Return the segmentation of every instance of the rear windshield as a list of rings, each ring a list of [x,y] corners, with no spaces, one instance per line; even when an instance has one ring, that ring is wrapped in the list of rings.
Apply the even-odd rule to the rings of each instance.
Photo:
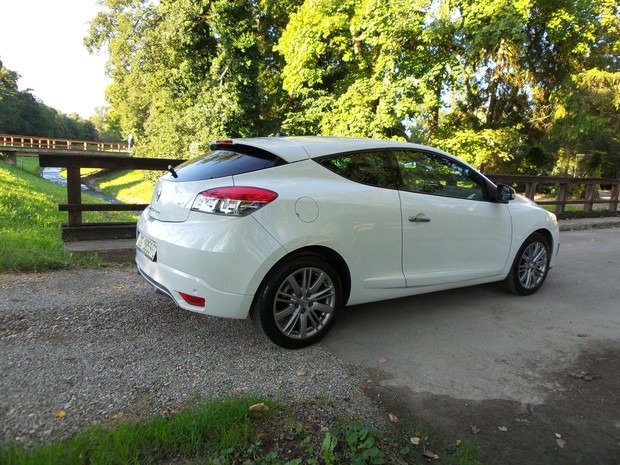
[[[219,149],[205,154],[187,161],[175,168],[176,178],[170,173],[165,175],[164,179],[168,181],[179,182],[185,182],[205,180],[236,175],[268,168],[284,163],[280,158],[268,153],[261,151],[257,153],[241,153],[249,150],[223,150]]]

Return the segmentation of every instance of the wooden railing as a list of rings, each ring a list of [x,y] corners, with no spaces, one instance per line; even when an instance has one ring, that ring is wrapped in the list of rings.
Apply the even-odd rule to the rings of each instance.
[[[135,237],[135,223],[83,223],[82,211],[136,211],[145,209],[147,204],[81,204],[81,185],[80,168],[130,169],[135,170],[166,170],[169,165],[176,166],[185,160],[152,158],[135,158],[118,155],[102,155],[98,154],[84,155],[50,154],[39,154],[39,163],[41,167],[63,167],[67,169],[67,204],[59,204],[59,211],[68,211],[68,223],[62,225],[62,237],[64,241],[129,237]],[[512,185],[531,199],[542,205],[555,205],[555,211],[559,218],[606,216],[618,215],[619,179],[588,178],[567,178],[509,175],[488,175],[494,182]],[[553,185],[557,194],[554,200],[537,196],[537,188],[542,185]],[[582,186],[586,193],[582,199],[569,199],[569,186]],[[609,199],[596,198],[601,185],[609,187]],[[566,212],[566,205],[582,205],[582,211],[574,212]],[[594,211],[594,205],[607,205],[606,211]]]
[[[166,170],[169,165],[175,166],[185,161],[176,159],[146,158],[135,158],[118,155],[97,155],[40,154],[38,164],[42,167],[62,167],[67,169],[67,204],[59,204],[59,210],[68,212],[68,223],[61,226],[61,236],[63,241],[69,241],[99,239],[109,239],[135,237],[136,222],[122,223],[83,223],[82,211],[137,211],[145,209],[147,204],[83,204],[81,200],[81,168],[97,168],[121,170],[125,169],[138,170]]]
[[[555,213],[560,219],[571,218],[605,216],[616,216],[618,212],[618,204],[620,180],[608,178],[576,178],[509,175],[488,175],[494,182],[511,185],[528,198],[533,200],[540,205],[555,205]],[[551,190],[556,192],[554,199],[545,194],[540,194],[538,191],[541,185],[554,186]],[[572,186],[581,186],[584,194],[578,198],[571,198],[570,193]],[[609,199],[600,198],[599,193],[602,186],[608,187],[609,193]],[[569,205],[580,205],[579,211],[566,211]],[[607,208],[601,210],[595,210],[594,205],[603,205]]]
[[[59,150],[82,151],[111,152],[128,153],[129,151],[127,142],[111,142],[89,141],[51,138],[28,136],[0,134],[0,150],[5,149],[31,149]]]

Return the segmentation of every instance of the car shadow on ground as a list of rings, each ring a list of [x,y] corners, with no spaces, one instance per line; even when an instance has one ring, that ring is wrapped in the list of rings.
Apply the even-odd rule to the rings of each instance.
[[[490,284],[347,308],[342,313],[336,326],[324,342],[325,346],[368,374],[368,381],[365,385],[367,395],[403,421],[442,438],[446,447],[460,439],[470,439],[477,443],[487,463],[508,465],[537,464],[620,464],[620,340],[591,337],[579,333],[581,321],[560,321],[557,309],[544,305],[538,300],[507,295],[498,285]],[[552,279],[539,293],[558,294],[557,283]],[[459,382],[472,380],[475,385],[464,389]],[[441,395],[425,386],[440,386]],[[531,341],[518,339],[525,334],[533,335]],[[407,347],[402,354],[393,349],[398,346]],[[457,302],[466,302],[461,309],[453,308]],[[551,333],[557,334],[557,340],[547,339]],[[425,377],[436,377],[426,385]],[[494,368],[504,357],[508,361]],[[479,391],[475,386],[476,381],[482,386]],[[501,386],[502,382],[518,386]],[[522,398],[510,396],[525,393]],[[442,363],[449,368],[438,369]]]
[[[580,464],[587,465],[616,464],[620,462],[620,341],[597,341],[583,351],[571,367],[555,373],[555,380],[560,387],[549,394],[542,405],[536,405],[504,400],[470,401],[425,393],[414,393],[409,388],[382,385],[386,372],[375,371],[370,373],[373,382],[368,384],[367,394],[381,404],[387,411],[394,412],[397,416],[442,438],[446,447],[459,439],[469,439],[477,443],[487,463],[507,465],[540,464],[551,465]]]

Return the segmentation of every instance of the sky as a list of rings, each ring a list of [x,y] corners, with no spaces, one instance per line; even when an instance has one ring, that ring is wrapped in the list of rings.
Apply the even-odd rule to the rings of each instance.
[[[47,105],[66,114],[77,113],[86,120],[93,114],[96,107],[105,105],[104,90],[110,82],[104,72],[107,57],[103,54],[90,55],[83,43],[83,39],[88,33],[89,23],[103,7],[97,5],[97,0],[0,0],[0,59],[6,68],[19,74],[18,86],[20,90],[31,89],[33,95]]]

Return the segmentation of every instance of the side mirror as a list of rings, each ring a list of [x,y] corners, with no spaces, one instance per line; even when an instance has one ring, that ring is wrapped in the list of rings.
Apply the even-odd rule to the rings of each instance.
[[[515,198],[515,189],[510,186],[502,184],[497,185],[497,201],[500,203],[507,203]]]

